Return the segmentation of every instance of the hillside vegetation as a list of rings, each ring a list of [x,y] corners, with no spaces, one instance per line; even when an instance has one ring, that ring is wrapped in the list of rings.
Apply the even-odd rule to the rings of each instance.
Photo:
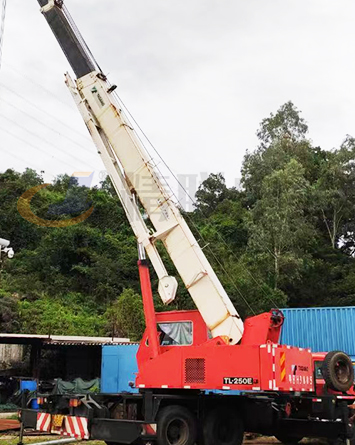
[[[231,298],[241,314],[245,316],[275,307],[294,307],[355,304],[355,140],[348,135],[341,146],[329,152],[314,146],[308,136],[308,128],[299,111],[289,102],[261,122],[258,132],[259,144],[255,151],[246,153],[242,170],[242,189],[228,188],[221,173],[213,173],[202,184],[197,192],[195,211],[185,214],[187,221],[200,243]],[[99,188],[88,189],[75,184],[68,175],[59,176],[53,184],[36,194],[32,202],[32,212],[45,219],[64,220],[80,214],[91,206],[95,207],[92,215],[82,223],[64,228],[39,227],[22,218],[17,209],[17,200],[27,189],[44,183],[41,174],[29,169],[22,174],[10,169],[0,174],[0,236],[11,240],[16,253],[14,259],[2,261],[0,276],[0,331],[49,334],[84,335],[120,335],[139,340],[144,324],[138,278],[136,241],[109,180],[104,181]],[[180,282],[179,296],[169,309],[193,308],[193,304]],[[166,253],[162,250],[169,272],[175,273]],[[163,310],[159,297],[155,295],[157,310]],[[153,290],[158,287],[152,270]]]

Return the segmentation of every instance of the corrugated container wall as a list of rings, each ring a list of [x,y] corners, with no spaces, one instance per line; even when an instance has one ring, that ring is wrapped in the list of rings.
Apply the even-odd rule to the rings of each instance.
[[[113,394],[124,392],[138,392],[130,386],[130,382],[135,383],[136,374],[138,371],[136,356],[139,345],[137,344],[123,344],[121,345],[107,345],[102,347],[101,385],[101,392]]]
[[[14,364],[22,362],[24,354],[24,345],[0,344],[0,370],[3,370],[9,368]]]
[[[328,307],[324,308],[308,308],[286,309],[282,310],[285,316],[285,321],[282,330],[280,343],[295,346],[307,348],[311,348],[313,352],[326,352],[334,350],[341,350],[345,352],[355,361],[355,307]]]

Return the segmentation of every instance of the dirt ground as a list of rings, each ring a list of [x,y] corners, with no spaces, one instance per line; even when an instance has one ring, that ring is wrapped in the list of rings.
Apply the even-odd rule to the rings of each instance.
[[[244,445],[271,445],[276,444],[280,445],[280,442],[276,438],[272,437],[257,437],[259,438],[247,439],[247,437],[244,441]],[[34,443],[55,440],[58,436],[33,436],[29,437],[24,437],[24,445],[29,445]],[[14,435],[0,435],[0,445],[17,445],[18,441],[18,436]],[[319,445],[322,443],[313,439],[304,439],[301,444],[310,445]],[[86,445],[106,445],[105,442],[97,441],[88,441],[83,443]]]
[[[29,437],[25,437],[24,440],[24,445],[47,441],[58,439],[58,436],[43,436],[35,437],[37,436],[33,436]],[[0,435],[0,444],[3,445],[17,445],[18,441],[18,436],[14,435]],[[84,443],[86,444],[84,445],[106,445],[105,442],[97,441],[88,441]]]

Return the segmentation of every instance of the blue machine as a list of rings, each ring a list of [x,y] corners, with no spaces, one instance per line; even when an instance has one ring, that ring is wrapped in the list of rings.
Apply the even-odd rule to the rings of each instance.
[[[328,352],[334,350],[340,350],[347,353],[355,364],[355,307],[321,307],[317,308],[308,308],[282,309],[285,316],[285,321],[282,329],[280,343],[306,348],[311,348],[313,352]]]
[[[138,371],[136,355],[139,345],[137,344],[124,344],[120,345],[106,345],[102,347],[101,383],[101,393],[106,393],[114,394],[124,392],[137,392],[137,389],[130,387],[130,382],[135,382],[136,374]]]
[[[37,381],[35,380],[21,380],[20,383],[20,390],[21,392],[25,390],[32,391],[36,391],[37,389]]]
[[[35,392],[37,389],[37,381],[35,380],[21,380],[20,383],[20,391],[22,392],[26,390],[31,392]],[[37,402],[37,398],[33,398],[31,401],[31,408],[37,410],[39,409],[39,406]]]

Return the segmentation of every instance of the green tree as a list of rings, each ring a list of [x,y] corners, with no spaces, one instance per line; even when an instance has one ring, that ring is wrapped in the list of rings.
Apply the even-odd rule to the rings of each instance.
[[[226,185],[225,179],[221,173],[215,174],[211,173],[209,176],[199,187],[196,193],[196,201],[195,208],[199,211],[206,217],[212,214],[217,207],[222,202],[227,199],[232,199],[238,195],[238,191],[234,188],[229,189]]]
[[[125,289],[119,297],[107,310],[105,314],[106,324],[106,331],[109,336],[118,336],[131,339],[133,341],[139,341],[142,337],[145,328],[145,324],[142,299],[140,295],[136,294],[132,289]]]
[[[19,314],[21,318],[21,326],[22,332],[47,335],[51,334],[55,335],[71,335],[94,336],[101,336],[104,332],[104,321],[103,317],[89,311],[81,305],[72,304],[73,295],[68,294],[67,298],[55,300],[45,295],[35,301],[22,300],[19,304]]]
[[[324,229],[326,229],[326,234],[333,249],[338,248],[341,237],[347,242],[349,248],[349,241],[353,241],[351,226],[354,226],[355,204],[355,139],[348,136],[340,148],[340,149],[328,152],[326,158],[321,165],[319,177],[314,186],[314,206],[319,215]]]
[[[242,168],[242,183],[244,188],[248,206],[253,206],[261,197],[264,178],[269,175],[275,170],[283,168],[293,159],[297,160],[305,170],[305,177],[311,184],[318,175],[319,165],[325,156],[324,152],[318,148],[313,148],[310,142],[307,138],[308,126],[293,103],[289,102],[279,108],[276,115],[271,114],[270,117],[263,120],[257,133],[260,143],[257,149],[253,152],[248,152],[245,156]]]
[[[5,333],[10,333],[17,332],[19,328],[18,305],[18,299],[16,295],[12,295],[0,289],[0,332]]]
[[[255,205],[250,214],[250,232],[249,247],[268,273],[272,280],[274,289],[280,288],[280,278],[281,273],[288,280],[299,279],[309,240],[313,236],[312,229],[305,216],[304,208],[309,190],[309,184],[304,175],[304,168],[294,158],[283,168],[276,170],[264,178],[262,185],[262,195]]]
[[[293,141],[303,141],[308,131],[308,126],[304,119],[300,115],[300,113],[291,101],[289,101],[280,107],[276,114],[271,113],[269,117],[262,120],[259,130],[257,131],[257,135],[263,147],[268,147],[274,142],[284,138],[290,139]]]

